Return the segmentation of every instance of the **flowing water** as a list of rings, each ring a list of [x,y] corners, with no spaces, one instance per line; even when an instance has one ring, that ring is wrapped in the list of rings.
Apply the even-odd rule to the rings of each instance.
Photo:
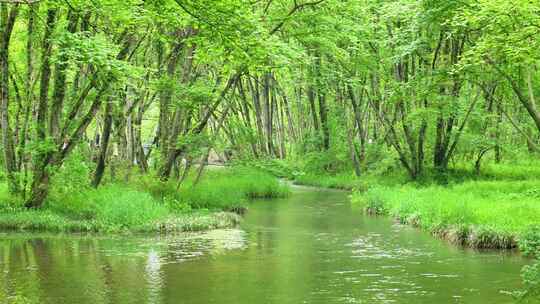
[[[249,304],[264,303],[510,303],[513,299],[505,293],[520,287],[519,270],[527,261],[509,252],[478,252],[457,248],[410,227],[401,226],[386,218],[367,217],[350,205],[345,192],[297,188],[288,199],[253,202],[240,229],[226,230],[171,236],[124,236],[106,237],[11,234],[0,234],[0,303],[98,303],[201,303]]]

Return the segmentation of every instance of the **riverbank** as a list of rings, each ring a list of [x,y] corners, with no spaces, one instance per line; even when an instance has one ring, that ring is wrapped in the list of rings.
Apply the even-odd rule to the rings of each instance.
[[[21,206],[20,202],[8,196],[6,186],[0,183],[0,230],[19,231],[86,232],[112,233],[123,232],[149,232],[170,233],[188,231],[195,231],[234,227],[241,221],[240,214],[246,210],[248,201],[254,198],[285,197],[289,192],[288,187],[280,183],[277,178],[259,171],[245,168],[229,168],[210,171],[205,174],[198,184],[194,185],[194,176],[189,176],[179,187],[176,181],[161,182],[154,178],[139,176],[133,176],[128,183],[116,181],[109,181],[101,187],[94,189],[76,182],[72,185],[59,182],[65,181],[65,177],[59,176],[44,207],[38,210],[29,210]]]
[[[355,192],[352,196],[353,203],[361,204],[369,214],[378,215],[389,215],[397,219],[402,223],[418,227],[429,232],[435,236],[448,240],[455,244],[476,248],[486,248],[509,249],[517,247],[519,239],[537,224],[540,217],[540,207],[539,198],[540,180],[532,181],[471,181],[446,187],[434,185],[422,188],[418,188],[408,185],[392,187],[375,186],[363,193]]]
[[[390,215],[402,223],[411,225],[427,231],[433,235],[458,245],[476,248],[509,249],[518,247],[522,249],[525,236],[540,239],[540,234],[536,235],[530,231],[537,231],[540,217],[540,171],[535,166],[515,165],[510,166],[502,165],[489,166],[481,176],[475,176],[464,171],[459,175],[447,176],[446,184],[437,183],[432,179],[430,183],[425,180],[421,183],[383,184],[371,184],[366,191],[355,191],[351,196],[352,203],[361,205],[370,215]]]

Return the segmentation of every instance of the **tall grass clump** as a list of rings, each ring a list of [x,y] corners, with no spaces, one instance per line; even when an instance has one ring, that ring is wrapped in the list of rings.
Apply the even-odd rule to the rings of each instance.
[[[89,186],[88,179],[91,169],[75,161],[66,163],[66,169],[57,173],[54,178],[51,192],[42,210],[28,210],[9,200],[6,184],[0,184],[0,229],[19,230],[82,231],[110,232],[123,231],[158,231],[162,232],[185,231],[195,231],[207,229],[232,227],[239,223],[239,216],[228,211],[243,213],[249,200],[255,198],[265,198],[282,197],[288,195],[290,189],[269,173],[243,167],[209,170],[198,183],[194,182],[194,176],[190,176],[178,187],[177,180],[163,182],[154,176],[133,176],[129,183],[115,182],[106,183],[96,189]],[[67,174],[68,171],[78,172],[76,175]]]
[[[19,207],[8,207],[0,212],[0,229],[7,230],[32,231],[81,232],[169,232],[196,231],[210,229],[235,227],[239,222],[240,218],[233,213],[200,211],[179,212],[171,207],[164,201],[160,201],[147,192],[139,191],[126,186],[113,184],[95,189],[87,189],[69,196],[52,196],[42,210],[29,210]]]
[[[244,209],[250,199],[261,198],[270,198],[283,197],[289,195],[289,188],[286,184],[282,183],[274,176],[266,172],[260,170],[243,167],[232,167],[234,168],[208,169],[198,183],[194,183],[195,177],[190,175],[179,187],[176,181],[162,182],[152,178],[143,177],[138,179],[133,185],[137,188],[142,188],[147,190],[155,198],[163,201],[172,209],[178,211],[185,211],[201,209],[216,210],[224,210],[228,211],[235,210]]]
[[[268,198],[283,197],[288,195],[289,191],[288,187],[273,176],[268,173],[243,167],[229,169],[209,171],[201,181],[195,185],[188,180],[180,188],[176,195],[176,200],[186,202],[193,208],[197,208],[229,210],[241,207],[245,207],[249,199],[260,198]]]
[[[154,198],[148,193],[136,190],[120,185],[107,185],[98,189],[88,189],[75,193],[70,196],[63,195],[59,196],[55,195],[50,198],[47,203],[46,208],[56,214],[62,215],[69,219],[91,221],[94,230],[105,231],[117,231],[135,229],[142,226],[147,226],[165,219],[170,213],[168,208],[162,203]]]
[[[169,211],[166,206],[153,198],[150,194],[117,186],[109,186],[98,192],[92,192],[89,198],[93,203],[95,207],[95,218],[99,225],[106,227],[110,227],[115,230],[124,228],[144,226],[150,223],[154,223],[167,217]]]

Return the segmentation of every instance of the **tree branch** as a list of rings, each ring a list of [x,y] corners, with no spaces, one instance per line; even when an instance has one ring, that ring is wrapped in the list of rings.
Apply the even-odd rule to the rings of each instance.
[[[273,30],[270,32],[270,36],[274,34],[282,28],[287,20],[289,18],[299,10],[305,7],[310,6],[315,6],[327,0],[318,0],[316,1],[299,4],[295,0],[294,2],[294,6],[290,11],[285,18],[283,18],[281,22],[275,26]]]

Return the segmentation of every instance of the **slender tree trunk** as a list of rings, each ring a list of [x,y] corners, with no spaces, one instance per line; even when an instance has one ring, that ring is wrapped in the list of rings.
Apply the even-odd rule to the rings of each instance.
[[[282,92],[282,96],[283,104],[287,118],[288,132],[290,137],[293,142],[297,142],[298,137],[291,112],[291,110],[288,99],[285,93],[286,92]]]
[[[176,107],[171,121],[172,125],[168,133],[168,138],[166,142],[167,146],[165,157],[165,161],[163,165],[162,173],[168,172],[170,173],[172,165],[174,164],[179,154],[177,154],[177,147],[178,137],[182,131],[183,113],[183,109],[179,107]],[[182,83],[186,84],[189,82],[193,65],[193,57],[195,50],[195,46],[192,46],[187,52],[185,61],[183,67],[183,72]],[[162,176],[162,178],[168,179],[168,174]]]
[[[308,94],[308,99],[312,116],[313,125],[315,132],[315,134],[319,135],[319,123],[317,115],[317,111],[315,103],[315,93],[312,87],[310,87],[309,86],[307,96]]]
[[[97,164],[92,183],[93,188],[97,188],[101,182],[105,170],[105,166],[112,127],[112,101],[110,97],[106,104],[104,114],[104,122],[100,144],[99,155],[98,154]]]
[[[503,114],[502,113],[502,106],[499,101],[496,106],[497,112],[497,118],[495,134],[495,161],[498,165],[500,163],[502,159],[501,144],[501,127]]]
[[[169,152],[169,139],[170,135],[169,133],[171,121],[170,113],[172,94],[173,96],[172,84],[169,85],[160,92],[159,101],[159,127],[158,146],[162,157],[166,158]],[[167,68],[166,73],[168,80],[172,82],[175,78],[175,76],[181,54],[181,51],[183,47],[183,43],[176,43],[171,51],[169,62],[167,64]]]
[[[277,108],[278,121],[278,125],[279,145],[279,154],[281,159],[285,159],[286,155],[285,132],[284,119],[284,115],[283,106],[280,106],[276,105],[278,109]]]
[[[256,123],[258,132],[258,136],[262,150],[268,152],[265,138],[265,134],[263,130],[262,111],[260,101],[260,96],[257,82],[253,83],[253,81],[248,78],[248,82],[252,96],[253,104],[255,112]]]
[[[266,149],[269,155],[274,155],[273,136],[273,101],[274,97],[270,94],[275,95],[271,91],[271,73],[266,73],[264,77],[263,94],[263,102],[264,116],[263,114],[265,128],[266,140],[267,145]]]
[[[1,2],[0,7],[1,20],[0,21],[0,108],[0,126],[2,133],[2,144],[3,148],[4,164],[8,181],[9,193],[16,194],[20,193],[20,188],[16,172],[17,168],[14,146],[13,137],[9,119],[9,101],[10,97],[9,92],[9,48],[11,36],[19,8],[17,4],[13,6],[8,12],[8,4]]]
[[[249,130],[252,130],[252,125],[249,108],[248,104],[247,99],[243,85],[242,79],[239,79],[237,83],[237,87],[241,98],[241,104],[240,109],[243,114],[245,118],[246,124]],[[253,138],[250,138],[250,144],[252,152],[255,158],[258,158],[258,154],[256,142],[251,139]]]
[[[362,94],[357,98],[355,94],[351,85],[347,85],[347,89],[353,110],[354,116],[355,121],[358,128],[357,136],[359,140],[360,144],[360,148],[359,161],[361,163],[365,160],[366,141],[366,134],[364,125],[362,117],[363,115],[361,108],[363,100],[363,96]]]
[[[325,93],[323,93],[319,92],[318,97],[319,104],[320,118],[323,134],[323,146],[324,150],[329,150],[330,146],[330,132],[328,118],[328,112]]]
[[[145,107],[144,102],[139,103],[139,107],[135,121],[135,145],[137,162],[142,172],[147,173],[149,168],[144,149],[142,139],[141,128],[143,116],[145,111]]]

